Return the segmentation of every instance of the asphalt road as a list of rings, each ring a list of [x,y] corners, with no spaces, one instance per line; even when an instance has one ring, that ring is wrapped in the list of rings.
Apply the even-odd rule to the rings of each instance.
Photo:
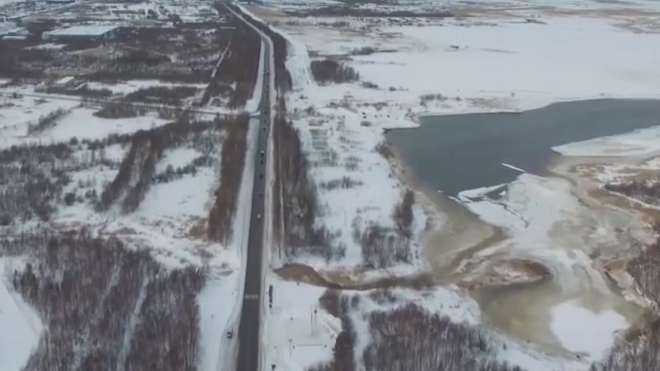
[[[253,160],[255,164],[254,183],[251,208],[251,216],[248,241],[246,275],[245,279],[244,294],[241,316],[238,332],[239,350],[237,364],[237,371],[259,371],[260,352],[259,348],[260,340],[260,327],[262,299],[262,265],[264,226],[264,204],[267,145],[268,132],[264,130],[270,130],[270,75],[271,71],[270,60],[271,51],[269,42],[264,42],[265,61],[262,94],[259,110],[261,114],[258,119],[259,127],[257,151]]]

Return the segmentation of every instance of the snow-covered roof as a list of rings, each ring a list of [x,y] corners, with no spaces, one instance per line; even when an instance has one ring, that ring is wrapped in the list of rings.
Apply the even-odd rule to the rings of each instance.
[[[52,31],[46,33],[45,35],[50,36],[100,36],[105,34],[117,28],[117,26],[113,25],[90,25],[88,26],[74,26],[67,28],[59,29]]]
[[[76,78],[73,76],[67,76],[60,79],[55,82],[55,85],[66,85],[74,80]]]

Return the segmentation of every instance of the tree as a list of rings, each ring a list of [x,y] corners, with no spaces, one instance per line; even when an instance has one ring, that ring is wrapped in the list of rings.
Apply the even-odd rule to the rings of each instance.
[[[65,205],[70,206],[74,204],[76,199],[76,196],[74,192],[67,192],[64,198]]]

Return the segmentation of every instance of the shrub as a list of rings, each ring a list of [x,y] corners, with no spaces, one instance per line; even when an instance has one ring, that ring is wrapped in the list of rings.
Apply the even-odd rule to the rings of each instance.
[[[359,75],[352,67],[344,65],[336,61],[328,59],[317,61],[311,61],[311,72],[316,81],[320,83],[330,83],[328,82],[341,83],[350,82],[359,80]]]
[[[74,192],[67,192],[64,198],[65,205],[70,206],[74,204],[76,200],[76,196]]]
[[[413,191],[408,189],[404,193],[402,201],[395,208],[393,218],[398,232],[403,235],[409,238],[413,237],[411,229],[414,216],[413,213],[412,207],[415,201],[415,196]]]

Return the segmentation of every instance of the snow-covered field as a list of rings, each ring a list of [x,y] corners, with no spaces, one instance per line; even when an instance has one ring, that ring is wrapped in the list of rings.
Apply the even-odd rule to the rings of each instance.
[[[288,66],[295,90],[288,96],[289,108],[312,164],[332,152],[340,166],[315,166],[311,170],[317,184],[346,176],[362,184],[350,189],[320,190],[318,195],[325,206],[321,221],[332,230],[342,230],[340,238],[347,246],[346,258],[329,264],[310,258],[295,259],[319,270],[351,271],[362,264],[359,247],[350,240],[352,221],[388,223],[405,184],[394,175],[388,162],[374,148],[383,140],[382,129],[415,126],[417,115],[528,110],[563,101],[609,98],[660,98],[660,76],[656,67],[660,52],[650,46],[660,42],[657,26],[657,2],[639,1],[624,3],[581,1],[484,2],[454,5],[471,17],[446,19],[366,17],[294,17],[281,12],[320,8],[333,2],[270,2],[250,10],[283,31],[290,40]],[[629,235],[639,233],[636,217],[624,211],[614,211],[591,204],[564,179],[523,174],[512,184],[504,187],[498,200],[481,197],[490,189],[463,192],[460,202],[482,221],[500,227],[504,236],[498,242],[463,261],[459,268],[468,270],[492,257],[502,262],[517,256],[546,266],[552,278],[538,287],[505,296],[512,301],[498,308],[483,304],[474,317],[503,335],[510,346],[498,356],[532,370],[587,370],[591,361],[601,359],[618,334],[637,320],[641,310],[611,291],[599,265],[629,248]],[[317,361],[330,360],[330,351],[321,348],[336,331],[314,332],[310,312],[324,290],[271,277],[275,301],[268,320],[270,345],[268,362],[289,369],[305,369],[314,357]],[[572,156],[650,155],[658,150],[657,130],[653,128],[628,135],[557,147],[555,151]],[[335,58],[360,73],[360,82],[318,85],[308,69],[312,59]],[[442,229],[442,220],[452,215],[434,215],[438,210],[419,202],[415,211],[415,237],[421,238],[428,216]],[[408,274],[430,268],[423,249],[418,250],[421,258],[409,265],[399,263],[385,274]],[[434,2],[407,2],[392,6],[360,5],[361,9],[439,9],[447,5]],[[294,344],[318,344],[308,354],[288,349]],[[341,166],[350,160],[359,163],[355,172]],[[272,332],[287,333],[284,340]],[[374,49],[366,54],[359,51],[364,48]]]
[[[75,100],[41,97],[4,95],[0,101],[0,150],[22,145],[45,145],[65,143],[74,151],[67,165],[88,164],[92,157],[102,161],[96,165],[69,172],[70,182],[62,188],[62,194],[76,194],[78,199],[70,205],[60,201],[50,223],[31,222],[19,223],[18,219],[9,227],[2,227],[3,236],[37,227],[68,228],[86,228],[96,235],[119,237],[131,246],[148,247],[155,258],[170,267],[205,266],[209,272],[208,284],[199,295],[201,339],[200,370],[213,371],[230,367],[235,355],[235,342],[226,339],[226,331],[237,327],[244,274],[243,268],[246,248],[253,165],[247,166],[242,178],[247,179],[242,188],[234,221],[234,237],[230,243],[222,244],[207,240],[205,233],[206,222],[215,197],[214,193],[221,181],[219,155],[222,149],[223,135],[221,130],[205,133],[205,139],[214,143],[212,166],[198,166],[193,174],[184,174],[165,182],[153,182],[138,209],[125,215],[116,207],[104,212],[98,212],[93,203],[82,196],[91,192],[100,196],[107,184],[113,180],[119,171],[119,165],[130,147],[130,142],[105,145],[103,149],[90,149],[89,142],[105,140],[109,134],[131,134],[141,130],[148,130],[173,122],[149,113],[138,117],[115,119],[100,118],[93,115],[96,110],[83,107]],[[4,336],[0,340],[0,369],[10,371],[21,368],[38,342],[41,330],[39,319],[13,290],[10,277],[3,269],[6,259],[0,259],[0,328],[11,332],[12,337]],[[155,174],[173,173],[191,164],[204,154],[198,145],[191,142],[166,150],[156,164]],[[69,111],[52,126],[42,131],[27,135],[28,126],[48,114],[60,109]],[[126,82],[113,86],[125,93],[132,88],[148,86],[150,82]],[[257,130],[255,123],[249,133],[248,156],[254,157]],[[200,114],[199,119],[209,118]]]
[[[12,282],[11,271],[22,264],[17,258],[0,258],[0,327],[3,333],[0,337],[0,370],[20,370],[24,363],[38,343],[43,327],[38,315],[23,299],[19,293],[15,293]]]

